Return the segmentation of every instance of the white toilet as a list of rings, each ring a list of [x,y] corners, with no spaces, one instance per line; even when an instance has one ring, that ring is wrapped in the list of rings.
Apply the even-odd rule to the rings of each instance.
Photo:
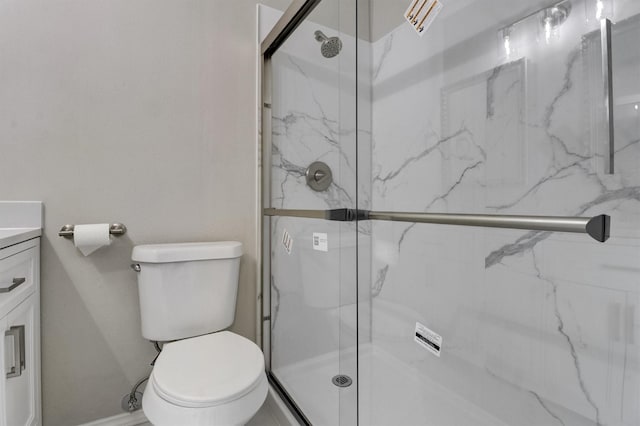
[[[166,342],[156,361],[143,396],[143,410],[150,422],[157,426],[218,425],[243,425],[254,416],[265,400],[268,388],[263,355],[259,347],[250,340],[228,331],[221,331],[230,326],[234,320],[242,244],[237,242],[212,242],[206,243],[164,244],[135,246],[132,254],[133,266],[138,272],[139,294],[143,336],[149,340]]]

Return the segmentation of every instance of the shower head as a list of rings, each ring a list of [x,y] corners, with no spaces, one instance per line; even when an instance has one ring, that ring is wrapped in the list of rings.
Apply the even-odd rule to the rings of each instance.
[[[328,38],[322,31],[318,30],[314,33],[316,41],[317,41],[322,43],[321,47],[321,51],[322,55],[326,58],[332,58],[338,55],[342,48],[342,43],[339,37],[334,37]]]

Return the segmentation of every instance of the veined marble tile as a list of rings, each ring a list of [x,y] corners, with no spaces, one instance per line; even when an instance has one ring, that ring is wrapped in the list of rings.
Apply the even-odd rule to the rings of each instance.
[[[612,216],[612,239],[602,245],[582,235],[408,224],[372,224],[372,343],[385,349],[419,373],[436,380],[508,424],[528,425],[551,424],[635,425],[640,421],[637,401],[640,385],[637,315],[640,248],[640,171],[637,117],[629,100],[616,106],[616,174],[607,176],[602,136],[603,114],[599,107],[602,87],[598,23],[585,18],[583,2],[577,2],[559,37],[549,44],[530,36],[539,21],[524,22],[516,55],[506,59],[495,28],[461,44],[448,42],[446,36],[462,28],[466,15],[430,28],[434,37],[415,38],[403,25],[373,44],[372,168],[373,174],[372,207],[379,210],[577,216],[606,213]],[[640,18],[632,17],[630,2],[621,2],[614,38],[615,93],[639,93],[640,53],[628,48],[640,34]],[[409,340],[416,321],[422,322],[443,336],[443,353],[439,360],[423,353]],[[387,330],[391,317],[397,324],[395,333]]]

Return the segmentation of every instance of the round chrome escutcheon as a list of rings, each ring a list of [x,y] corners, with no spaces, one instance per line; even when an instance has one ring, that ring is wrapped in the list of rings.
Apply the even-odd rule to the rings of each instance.
[[[312,190],[320,192],[325,191],[329,188],[333,181],[331,169],[329,167],[325,162],[317,161],[311,164],[306,170],[305,175],[307,184]]]

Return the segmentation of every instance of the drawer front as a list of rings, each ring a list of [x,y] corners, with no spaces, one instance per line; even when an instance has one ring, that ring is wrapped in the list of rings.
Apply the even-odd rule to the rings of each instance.
[[[6,249],[0,250],[0,317],[3,317],[36,290],[39,283],[39,270],[38,266],[39,258],[39,247],[38,242],[29,244],[23,243]]]

